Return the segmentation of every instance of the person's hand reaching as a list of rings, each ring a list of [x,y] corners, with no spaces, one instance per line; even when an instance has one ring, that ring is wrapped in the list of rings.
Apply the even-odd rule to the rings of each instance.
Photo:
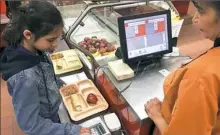
[[[91,130],[88,128],[81,128],[80,133],[80,135],[91,135]]]

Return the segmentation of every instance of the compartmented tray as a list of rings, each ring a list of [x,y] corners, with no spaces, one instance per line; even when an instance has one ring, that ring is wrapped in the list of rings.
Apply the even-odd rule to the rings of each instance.
[[[50,56],[53,63],[54,69],[56,74],[61,74],[72,71],[78,70],[82,68],[83,66],[75,50],[67,50],[65,51],[59,52],[51,54]]]
[[[95,114],[105,110],[107,109],[109,105],[108,104],[97,88],[95,86],[91,80],[82,80],[84,81],[80,81],[74,84],[68,85],[62,88],[60,91],[64,104],[66,107],[70,116],[73,121],[78,121]],[[92,104],[87,102],[87,98],[90,97],[90,101],[91,101],[91,94],[94,94],[96,98],[95,98],[97,102]],[[92,98],[94,101],[94,97],[92,97]]]

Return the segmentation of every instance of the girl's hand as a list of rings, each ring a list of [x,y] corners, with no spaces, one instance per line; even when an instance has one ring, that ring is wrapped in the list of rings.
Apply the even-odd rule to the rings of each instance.
[[[80,133],[80,135],[87,134],[91,134],[91,130],[88,128],[81,128]]]
[[[155,99],[152,99],[145,104],[145,110],[150,118],[155,122],[155,121],[164,117],[162,117],[161,108],[161,100],[160,102],[157,98],[153,98]]]

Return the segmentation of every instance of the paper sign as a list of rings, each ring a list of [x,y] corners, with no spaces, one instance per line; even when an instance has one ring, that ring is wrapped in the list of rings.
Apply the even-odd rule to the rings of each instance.
[[[167,70],[165,69],[163,69],[159,71],[162,75],[166,77],[167,76],[171,73]]]

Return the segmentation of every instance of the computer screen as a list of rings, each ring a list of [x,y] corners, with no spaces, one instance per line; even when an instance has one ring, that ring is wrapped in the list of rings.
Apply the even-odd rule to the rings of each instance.
[[[154,54],[164,54],[172,51],[172,47],[170,43],[171,37],[171,24],[170,15],[169,11],[159,11],[155,13],[148,13],[144,15],[136,15],[119,19],[119,29],[121,44],[122,51],[125,55],[125,59],[129,60],[137,58],[144,58],[144,56],[148,56]]]

